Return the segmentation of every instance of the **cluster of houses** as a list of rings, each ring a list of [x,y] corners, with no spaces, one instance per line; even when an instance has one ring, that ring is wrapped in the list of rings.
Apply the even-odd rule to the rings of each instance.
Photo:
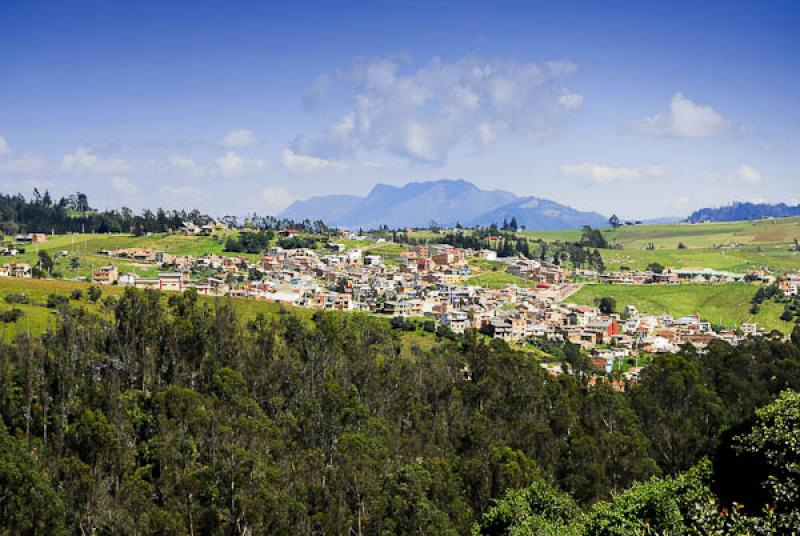
[[[666,315],[646,315],[629,305],[621,314],[605,314],[595,307],[565,303],[564,299],[576,289],[567,268],[520,257],[505,260],[505,271],[532,282],[528,287],[510,285],[499,290],[468,285],[464,281],[471,275],[470,258],[496,260],[495,251],[473,251],[442,244],[413,246],[389,260],[332,242],[325,253],[310,249],[287,249],[272,247],[257,259],[209,254],[197,258],[147,250],[124,250],[100,252],[104,255],[158,265],[165,271],[150,277],[119,273],[113,263],[95,270],[93,282],[174,291],[195,288],[201,295],[214,296],[226,295],[274,302],[286,305],[343,311],[357,310],[386,315],[429,319],[457,334],[471,328],[512,343],[521,343],[537,339],[572,342],[590,354],[592,362],[599,370],[609,372],[617,365],[641,353],[676,352],[682,344],[690,343],[702,351],[712,339],[721,339],[733,344],[760,332],[755,324],[742,324],[738,330],[714,330],[710,323],[695,316],[676,318]],[[785,292],[797,292],[800,274],[780,279]],[[680,272],[669,271],[660,282],[681,281]]]
[[[583,269],[574,269],[522,257],[498,259],[495,250],[471,250],[444,244],[414,245],[389,258],[334,242],[326,250],[269,248],[261,257],[207,254],[197,257],[137,248],[98,251],[98,255],[107,257],[109,263],[93,270],[92,280],[95,284],[127,286],[164,291],[183,291],[192,287],[203,296],[232,296],[326,310],[357,311],[430,320],[456,334],[472,329],[515,344],[536,340],[569,341],[589,353],[592,365],[605,373],[645,353],[674,352],[688,342],[702,351],[712,340],[721,339],[733,344],[762,332],[753,324],[742,324],[738,330],[714,330],[710,323],[695,316],[676,318],[666,315],[647,315],[628,305],[622,313],[602,313],[598,308],[564,302],[576,289],[575,279],[627,285],[707,283],[749,280],[773,281],[772,276],[754,270],[742,275],[705,269],[625,270],[603,274]],[[472,260],[498,261],[493,268],[524,279],[528,285],[491,289],[466,284],[476,266],[485,266]],[[0,264],[0,277],[31,277],[31,266],[24,263]],[[800,274],[789,274],[778,278],[779,289],[786,296],[798,296]],[[191,235],[212,234],[227,227],[222,221],[203,226],[186,223],[180,232]],[[114,261],[139,264],[149,276],[120,272]],[[36,243],[47,240],[45,234],[35,233],[16,238],[18,242]],[[0,249],[0,256],[15,257],[19,251],[12,246]],[[350,241],[369,239],[352,233],[341,237]],[[635,379],[639,367],[626,368],[629,379]]]
[[[726,271],[714,270],[709,268],[700,267],[696,268],[683,268],[679,269],[667,268],[659,271],[647,270],[623,270],[600,273],[589,269],[576,269],[575,274],[579,279],[605,284],[628,285],[675,285],[684,283],[693,284],[730,283],[745,281],[760,281],[768,284],[774,282],[774,277],[761,270],[749,270],[745,273],[738,273]]]

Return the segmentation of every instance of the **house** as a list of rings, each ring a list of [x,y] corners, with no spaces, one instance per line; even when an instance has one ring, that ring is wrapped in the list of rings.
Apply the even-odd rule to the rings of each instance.
[[[93,271],[92,278],[93,283],[108,285],[116,283],[119,279],[119,275],[117,267],[113,265],[108,265],[97,268]]]
[[[441,324],[449,328],[454,333],[458,334],[463,333],[468,326],[468,316],[466,312],[460,311],[451,311],[442,314],[440,321]]]
[[[778,283],[779,289],[786,297],[797,296],[800,292],[800,274],[789,274],[780,278]]]
[[[747,337],[751,337],[757,335],[757,324],[753,323],[742,323],[740,327],[740,331],[743,336]]]
[[[164,291],[180,291],[184,290],[184,274],[177,272],[158,273],[158,289]]]
[[[180,233],[184,235],[189,236],[197,235],[201,233],[201,228],[192,222],[191,221],[187,221],[182,224],[180,229]]]
[[[32,277],[32,268],[29,264],[23,263],[13,263],[9,265],[8,274],[10,277],[27,278]]]
[[[46,234],[42,233],[30,233],[26,235],[17,235],[15,238],[16,241],[20,243],[32,243],[30,244],[46,242],[47,238]]]

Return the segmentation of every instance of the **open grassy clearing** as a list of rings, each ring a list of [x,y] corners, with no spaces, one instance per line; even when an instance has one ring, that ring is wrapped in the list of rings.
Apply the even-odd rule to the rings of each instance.
[[[775,272],[783,272],[800,270],[800,253],[791,251],[788,246],[744,246],[733,249],[661,249],[649,250],[643,249],[601,250],[602,257],[608,269],[616,270],[623,266],[633,269],[644,269],[651,263],[658,263],[664,266],[678,268],[701,267],[742,273],[749,269],[758,269],[765,268]]]
[[[791,244],[795,238],[800,238],[800,218],[783,218],[770,220],[702,223],[696,224],[680,223],[668,224],[625,226],[616,229],[608,228],[601,229],[609,243],[617,243],[626,248],[634,249],[647,247],[652,242],[656,247],[677,248],[679,241],[689,248],[710,248],[734,243],[739,244]],[[542,239],[546,241],[576,241],[580,239],[581,229],[554,231],[524,231],[520,233],[531,239]]]
[[[703,319],[727,327],[737,327],[744,322],[754,322],[767,329],[778,329],[787,333],[791,331],[794,323],[781,321],[779,317],[783,310],[782,305],[766,301],[762,306],[758,315],[750,315],[750,302],[758,286],[743,284],[701,285],[661,285],[637,286],[615,285],[586,285],[581,290],[569,297],[567,301],[581,304],[594,305],[603,297],[610,297],[616,299],[618,311],[622,311],[626,305],[634,305],[642,312],[652,314],[666,313],[676,317],[697,314]]]
[[[503,288],[508,285],[513,284],[522,287],[533,287],[537,283],[514,275],[503,272],[487,272],[470,278],[465,281],[465,285],[479,286],[492,289]]]

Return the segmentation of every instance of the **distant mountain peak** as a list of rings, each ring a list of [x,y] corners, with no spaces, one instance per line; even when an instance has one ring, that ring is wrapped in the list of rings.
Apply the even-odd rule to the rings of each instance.
[[[381,183],[375,185],[366,196],[319,196],[294,203],[281,213],[281,217],[293,219],[321,219],[330,225],[348,228],[375,228],[383,224],[396,228],[408,226],[423,227],[434,221],[446,225],[458,223],[487,225],[516,217],[520,225],[524,225],[531,229],[563,229],[591,225],[596,226],[604,224],[608,219],[598,214],[582,212],[560,204],[532,196],[520,197],[503,190],[485,190],[464,179],[439,179],[430,181],[417,181],[398,186]]]

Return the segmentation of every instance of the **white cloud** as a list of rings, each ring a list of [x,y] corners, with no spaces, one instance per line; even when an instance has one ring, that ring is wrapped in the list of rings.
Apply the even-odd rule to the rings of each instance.
[[[234,151],[229,151],[224,155],[216,159],[217,169],[222,176],[229,178],[255,173],[263,169],[265,166],[264,160],[254,159],[247,159],[238,155]]]
[[[758,185],[762,184],[764,180],[762,174],[755,168],[747,164],[742,164],[735,171],[721,173],[713,172],[706,172],[703,174],[706,179],[714,182],[733,183],[741,183],[749,185]]]
[[[634,122],[632,126],[634,130],[643,134],[666,137],[685,138],[711,138],[718,137],[731,132],[735,128],[733,124],[709,106],[697,105],[678,91],[671,100],[669,111],[665,114],[659,114]]]
[[[197,177],[202,176],[206,172],[205,168],[190,158],[178,154],[174,154],[169,157],[169,163],[172,169]]]
[[[561,87],[559,82],[576,71],[577,67],[572,61],[559,61],[542,64],[468,58],[449,63],[437,58],[426,65],[415,67],[395,59],[380,58],[355,62],[351,69],[317,79],[304,98],[316,109],[337,96],[344,96],[344,102],[330,102],[331,109],[340,110],[317,137],[298,136],[291,144],[288,159],[297,165],[308,168],[325,167],[324,162],[346,158],[359,150],[378,151],[420,162],[442,164],[453,148],[465,141],[485,145],[503,135],[512,135],[529,139],[538,139],[552,132],[562,116],[582,105],[583,97]],[[291,155],[312,157],[319,160],[300,162]]]
[[[46,166],[46,161],[41,157],[33,153],[27,153],[18,158],[0,161],[0,172],[5,173],[21,173],[28,174],[41,172]]]
[[[625,181],[632,181],[649,178],[656,178],[664,176],[665,170],[659,166],[651,166],[642,168],[626,167],[614,167],[600,164],[588,163],[577,163],[573,164],[566,164],[561,166],[561,173],[566,176],[577,177],[583,178],[595,183],[602,184]]]
[[[286,188],[282,187],[267,187],[261,190],[261,197],[269,211],[273,213],[278,213],[292,203],[295,199],[291,196]]]
[[[573,110],[579,108],[583,105],[584,99],[582,95],[575,93],[571,93],[567,92],[558,97],[557,104],[565,110]]]
[[[742,164],[736,171],[736,175],[742,182],[755,185],[760,184],[764,181],[759,171],[752,167],[746,164]]]
[[[134,195],[139,192],[139,188],[127,178],[122,176],[111,176],[109,181],[113,189],[118,192],[122,194],[129,195]]]
[[[234,129],[229,131],[226,135],[220,142],[224,147],[231,148],[239,148],[251,146],[255,144],[257,140],[253,131],[246,129]]]
[[[673,200],[672,204],[674,208],[679,209],[686,209],[690,206],[691,200],[687,197],[681,196]]]
[[[296,174],[301,174],[314,173],[322,171],[340,170],[343,166],[342,163],[313,156],[298,154],[290,149],[285,149],[282,154],[282,163],[285,169],[290,172]]]
[[[180,185],[178,186],[164,186],[159,189],[159,194],[172,198],[176,203],[189,205],[187,204],[197,203],[203,196],[205,192],[194,186],[184,185]]]
[[[90,174],[110,174],[123,172],[128,169],[128,165],[125,160],[114,158],[103,158],[93,153],[91,149],[85,147],[81,147],[71,154],[65,155],[62,161],[62,170],[66,172]]]
[[[10,148],[7,143],[6,139],[2,136],[0,136],[0,155],[2,155],[10,153]]]

